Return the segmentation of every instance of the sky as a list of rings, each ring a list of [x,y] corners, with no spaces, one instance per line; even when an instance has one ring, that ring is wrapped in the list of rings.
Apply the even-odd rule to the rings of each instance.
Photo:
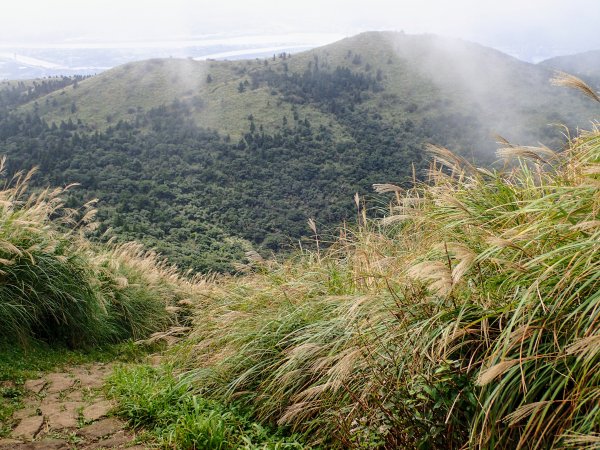
[[[576,52],[600,48],[600,0],[360,0],[278,0],[196,0],[148,0],[144,2],[121,0],[3,0],[0,9],[0,47],[31,46],[59,46],[120,45],[125,42],[141,44],[151,42],[177,41],[212,38],[226,39],[267,36],[294,36],[298,39],[313,42],[317,45],[369,30],[402,30],[408,33],[432,33],[461,38],[501,49],[538,46]]]

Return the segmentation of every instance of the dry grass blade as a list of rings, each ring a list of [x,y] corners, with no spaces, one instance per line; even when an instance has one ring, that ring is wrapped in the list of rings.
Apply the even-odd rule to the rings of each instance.
[[[600,433],[584,434],[579,434],[569,433],[564,435],[564,442],[565,448],[575,448],[588,450],[592,450],[600,448]]]
[[[512,158],[524,158],[542,162],[543,164],[548,162],[541,156],[542,155],[552,158],[556,157],[556,152],[546,147],[520,146],[510,146],[498,149],[497,152],[498,157],[507,159]]]
[[[598,335],[594,335],[579,339],[570,345],[565,349],[565,354],[570,355],[583,355],[587,354],[594,355],[600,352],[600,334]]]
[[[555,76],[550,80],[553,85],[567,87],[579,90],[581,92],[585,95],[600,103],[600,96],[588,85],[584,81],[577,77],[573,75],[567,73],[561,72],[557,72]]]
[[[413,219],[413,216],[409,215],[393,215],[391,216],[387,216],[381,220],[381,224],[385,226],[404,221]]]
[[[403,191],[403,189],[396,185],[388,183],[383,183],[385,184],[373,184],[372,186],[375,192],[378,193],[401,192]]]
[[[445,165],[456,173],[460,173],[466,170],[472,173],[476,173],[477,169],[473,165],[463,158],[455,154],[451,151],[444,147],[436,145],[428,144],[426,147],[427,151],[433,155],[437,161]]]
[[[141,344],[146,345],[162,341],[166,342],[169,346],[179,342],[180,338],[189,332],[192,329],[188,327],[176,326],[178,327],[173,327],[166,331],[153,333],[149,338],[142,340],[136,341],[136,344]]]
[[[498,134],[494,134],[493,137],[495,140],[497,144],[507,147],[514,147],[514,145],[510,143],[507,139],[502,136]]]
[[[317,228],[315,220],[313,218],[309,218],[307,222],[307,223],[309,227],[313,232],[313,233],[317,234]]]
[[[445,262],[437,261],[426,261],[412,266],[407,273],[412,278],[424,281],[430,282],[429,287],[440,295],[447,295],[452,289],[453,283],[452,274]]]
[[[250,250],[245,253],[246,258],[251,262],[258,263],[263,263],[264,259],[259,253],[254,250]]]
[[[513,426],[520,421],[525,418],[530,416],[538,411],[552,402],[548,401],[540,401],[521,406],[513,412],[507,415],[503,420],[504,422],[509,424],[509,426]]]
[[[499,363],[481,372],[478,377],[477,382],[478,386],[484,386],[488,384],[496,378],[501,375],[514,366],[520,362],[517,360],[507,360]]]
[[[583,174],[586,175],[596,175],[600,174],[600,164],[590,164],[589,166],[583,169]]]
[[[583,231],[600,229],[600,220],[594,220],[590,221],[587,221],[578,223],[572,226],[571,227],[570,229],[574,231]]]

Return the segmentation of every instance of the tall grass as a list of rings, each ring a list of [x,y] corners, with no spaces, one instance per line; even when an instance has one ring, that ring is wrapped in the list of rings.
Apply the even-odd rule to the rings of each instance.
[[[93,225],[93,204],[88,204],[80,211],[65,209],[61,200],[62,189],[28,193],[28,183],[34,172],[18,174],[6,182],[0,193],[0,338],[25,344],[29,339],[40,339],[55,343],[60,342],[74,347],[119,341],[128,338],[141,338],[167,327],[173,322],[174,316],[170,309],[186,296],[186,283],[154,255],[144,252],[136,245],[100,247],[91,244],[84,237],[85,231]]]
[[[339,239],[327,252],[304,252],[284,263],[257,261],[249,275],[223,279],[199,307],[192,337],[178,352],[177,362],[194,377],[197,389],[208,397],[251,404],[257,418],[305,433],[317,445],[364,448],[594,448],[600,437],[600,195],[600,131],[596,128],[578,136],[561,152],[507,145],[498,155],[515,160],[502,171],[479,169],[442,148],[433,148],[434,162],[427,181],[406,191],[392,185],[377,185],[378,191],[395,193],[389,216],[381,221],[363,221],[355,231],[343,229]]]

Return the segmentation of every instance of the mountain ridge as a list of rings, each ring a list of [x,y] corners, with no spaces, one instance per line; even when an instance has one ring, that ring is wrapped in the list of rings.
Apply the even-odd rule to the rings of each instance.
[[[537,64],[551,69],[569,73],[580,77],[591,84],[600,87],[600,49],[570,55],[566,55],[555,57],[542,61]]]
[[[372,32],[363,34],[297,55],[279,54],[270,58],[228,62],[157,59],[127,64],[89,79],[57,81],[56,88],[23,84],[9,85],[6,112],[0,115],[0,144],[12,171],[40,166],[38,186],[77,183],[81,186],[70,194],[71,206],[99,197],[100,237],[109,229],[121,240],[138,240],[168,256],[174,263],[197,270],[230,270],[229,261],[239,259],[251,244],[266,252],[278,252],[311,234],[305,220],[313,217],[326,234],[340,223],[357,218],[353,194],[369,199],[373,183],[391,182],[409,188],[415,178],[424,179],[429,164],[425,144],[443,145],[480,165],[489,165],[495,158],[494,132],[517,144],[535,145],[539,142],[559,150],[564,143],[563,128],[547,127],[549,123],[565,123],[571,130],[595,116],[595,109],[577,94],[549,85],[552,70],[526,63],[476,44],[432,36]],[[368,202],[369,207],[380,207],[382,199]]]

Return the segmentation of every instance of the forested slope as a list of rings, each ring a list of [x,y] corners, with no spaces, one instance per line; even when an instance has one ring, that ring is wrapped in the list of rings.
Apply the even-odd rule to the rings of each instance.
[[[98,197],[102,230],[121,239],[137,239],[157,249],[179,264],[197,270],[231,270],[230,262],[254,244],[266,252],[283,250],[311,232],[304,223],[313,216],[321,230],[355,218],[354,192],[367,195],[373,182],[405,183],[424,176],[426,165],[423,150],[425,143],[443,144],[481,165],[493,162],[494,132],[523,144],[561,145],[563,129],[549,123],[582,124],[592,117],[591,109],[577,96],[552,87],[548,82],[552,72],[478,45],[426,35],[412,36],[399,33],[365,33],[315,50],[294,55],[281,54],[265,60],[233,61],[153,60],[127,64],[88,79],[39,80],[36,85],[2,84],[4,106],[0,114],[0,152],[7,155],[10,170],[40,166],[37,185],[79,183],[71,192],[72,205]],[[541,131],[526,135],[525,129]]]

